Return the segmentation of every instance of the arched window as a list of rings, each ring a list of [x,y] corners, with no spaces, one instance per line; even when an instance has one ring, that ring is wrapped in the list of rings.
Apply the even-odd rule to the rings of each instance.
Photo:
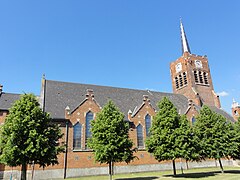
[[[199,78],[200,83],[203,83],[203,79],[202,72],[200,71],[198,72]]]
[[[137,147],[139,148],[143,148],[144,147],[143,138],[143,128],[141,124],[140,123],[137,127]]]
[[[197,71],[194,71],[194,76],[196,84],[197,83],[199,82],[198,79]]]
[[[234,113],[234,115],[238,116],[239,115],[237,110],[235,110]]]
[[[183,85],[183,81],[181,73],[179,76],[180,87],[184,86]]]
[[[175,83],[177,90],[179,87],[178,77],[175,77]]]
[[[187,81],[186,72],[183,72],[184,84],[185,85],[187,85]]]
[[[192,120],[192,124],[193,126],[196,121],[195,117],[193,115]]]
[[[87,149],[87,141],[89,137],[90,139],[91,135],[91,130],[90,132],[91,126],[91,120],[93,120],[93,113],[92,112],[88,112],[86,115],[86,122],[85,137],[85,146]]]
[[[77,123],[73,126],[73,149],[81,149],[81,142],[82,130],[82,126],[79,122]]]
[[[145,117],[145,122],[146,132],[146,136],[149,136],[151,124],[151,116],[147,114]]]
[[[203,73],[204,78],[204,82],[207,86],[208,85],[208,81],[207,74],[206,72]]]

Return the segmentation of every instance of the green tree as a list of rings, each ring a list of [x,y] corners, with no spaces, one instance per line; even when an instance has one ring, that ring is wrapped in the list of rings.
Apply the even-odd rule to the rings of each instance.
[[[91,127],[92,136],[88,142],[88,146],[93,150],[94,156],[96,161],[102,163],[107,163],[109,166],[109,174],[110,180],[112,177],[112,172],[113,164],[117,162],[124,162],[128,163],[134,159],[133,153],[136,150],[132,149],[133,144],[129,137],[128,132],[129,128],[128,124],[124,120],[124,116],[117,108],[112,101],[108,101],[108,102],[103,108],[100,113],[98,113],[95,120],[91,122],[92,128]]]
[[[200,161],[201,159],[201,157],[199,153],[200,150],[199,141],[198,137],[194,134],[193,129],[193,127],[191,126],[189,121],[185,115],[182,115],[180,119],[180,127],[176,130],[178,134],[177,139],[177,144],[179,145],[179,149],[181,153],[181,158],[185,159],[187,164],[188,161]]]
[[[158,104],[159,110],[156,114],[153,119],[152,126],[150,129],[150,137],[146,140],[146,144],[147,150],[148,152],[153,154],[156,160],[161,161],[168,160],[172,160],[173,166],[173,174],[176,175],[175,159],[180,158],[181,156],[181,150],[178,143],[178,138],[179,132],[178,128],[180,127],[180,117],[175,106],[167,99],[169,98],[164,97]]]
[[[226,118],[219,114],[213,111],[208,107],[206,106],[202,106],[204,107],[200,110],[200,114],[197,116],[197,120],[194,126],[194,131],[198,137],[199,139],[199,144],[201,148],[201,149],[200,153],[203,158],[212,158],[219,161],[220,166],[222,173],[224,172],[223,167],[221,162],[221,158],[228,158],[232,151],[233,142],[232,141],[232,124],[229,122],[227,122]]]
[[[238,121],[237,121],[233,124],[233,128],[231,132],[232,142],[232,150],[230,154],[231,158],[235,159],[234,160],[238,159],[239,161],[240,157],[240,119],[239,117]]]
[[[58,163],[57,159],[57,155],[63,151],[63,147],[58,145],[58,141],[62,136],[61,132],[58,126],[54,124],[48,114],[42,111],[36,98],[33,94],[23,94],[20,99],[16,101],[10,109],[4,124],[1,128],[0,135],[0,162],[13,167],[17,166],[21,166],[21,179],[24,180],[26,179],[27,164],[34,162],[34,164],[38,164],[43,167],[54,164]]]

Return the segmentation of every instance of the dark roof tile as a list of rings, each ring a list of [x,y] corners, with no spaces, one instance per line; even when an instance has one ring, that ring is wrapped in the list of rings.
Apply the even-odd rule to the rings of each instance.
[[[64,118],[64,111],[67,106],[72,110],[78,106],[85,98],[86,92],[87,94],[87,89],[92,89],[94,93],[94,97],[97,102],[102,108],[110,98],[117,106],[126,116],[129,110],[134,111],[135,107],[140,107],[143,101],[143,95],[148,95],[153,108],[157,109],[157,103],[164,97],[168,97],[174,104],[178,108],[180,113],[184,113],[188,106],[188,101],[185,96],[171,93],[156,92],[147,90],[141,90],[122,88],[103,86],[84,84],[72,83],[47,80],[46,79],[45,98],[45,110],[50,113],[53,118]]]
[[[3,110],[7,110],[11,107],[14,102],[20,98],[20,94],[7,93],[3,92],[0,97],[0,109]]]

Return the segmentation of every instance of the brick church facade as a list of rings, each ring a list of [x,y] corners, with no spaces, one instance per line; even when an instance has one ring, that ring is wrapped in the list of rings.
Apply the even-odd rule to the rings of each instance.
[[[101,165],[95,162],[91,149],[86,146],[87,140],[91,135],[90,130],[90,122],[95,119],[96,115],[110,98],[125,115],[125,122],[130,124],[129,136],[138,150],[135,155],[139,157],[128,165],[124,163],[116,164],[116,172],[132,172],[160,170],[163,167],[167,168],[167,162],[159,162],[155,160],[153,156],[146,151],[144,142],[151,126],[151,122],[158,109],[156,104],[164,97],[168,97],[177,108],[180,114],[185,114],[188,118],[190,123],[194,123],[196,116],[203,105],[208,105],[212,110],[225,116],[228,120],[233,121],[233,117],[221,109],[220,101],[214,90],[207,57],[192,54],[189,47],[186,35],[181,21],[180,25],[183,51],[182,56],[170,64],[173,93],[167,93],[145,90],[140,90],[93,85],[64,82],[49,80],[42,78],[42,83],[41,92],[39,99],[42,109],[50,114],[54,121],[59,124],[64,134],[63,140],[67,145],[66,152],[59,155],[59,165],[47,167],[44,171],[37,169],[35,174],[44,177],[47,172],[47,178],[79,176],[94,174],[107,174],[106,165]],[[20,95],[3,92],[2,86],[0,86],[0,122],[2,125],[12,103],[19,98]],[[0,170],[2,172],[9,173],[11,168],[1,165]],[[16,173],[18,168],[15,168]]]

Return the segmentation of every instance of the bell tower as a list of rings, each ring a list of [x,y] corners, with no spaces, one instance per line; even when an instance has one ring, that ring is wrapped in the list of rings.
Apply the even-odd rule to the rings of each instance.
[[[219,97],[214,91],[210,70],[208,63],[208,59],[207,56],[203,56],[192,54],[188,43],[186,33],[185,33],[182,21],[180,20],[181,43],[182,45],[182,56],[175,61],[170,63],[170,68],[172,83],[173,92],[177,94],[181,94],[192,100],[195,104],[201,106],[204,104],[210,106],[215,106],[219,108],[221,107]]]

